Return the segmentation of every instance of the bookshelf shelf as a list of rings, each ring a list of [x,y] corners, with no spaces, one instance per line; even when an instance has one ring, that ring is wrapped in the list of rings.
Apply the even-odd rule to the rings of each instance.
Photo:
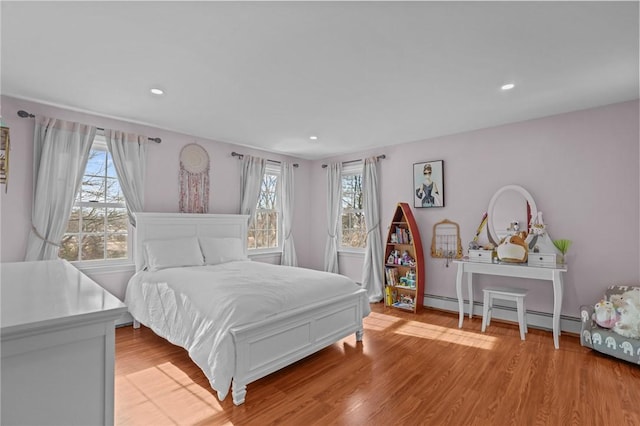
[[[398,203],[387,235],[385,255],[385,305],[391,307],[414,312],[419,308],[423,306],[425,271],[423,252],[419,231],[412,212],[407,203]]]

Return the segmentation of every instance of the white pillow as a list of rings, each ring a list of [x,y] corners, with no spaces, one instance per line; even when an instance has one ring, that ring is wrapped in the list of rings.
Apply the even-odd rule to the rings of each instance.
[[[248,258],[245,254],[244,249],[244,245],[240,238],[226,238],[204,237],[200,237],[200,244],[206,265],[214,265],[239,260],[248,260]]]
[[[147,265],[150,271],[156,271],[164,268],[186,266],[200,266],[204,265],[204,261],[197,237],[191,237],[167,239],[149,240],[144,243]]]

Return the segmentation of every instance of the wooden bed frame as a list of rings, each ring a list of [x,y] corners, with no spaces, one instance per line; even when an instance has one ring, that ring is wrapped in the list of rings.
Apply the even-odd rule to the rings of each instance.
[[[241,405],[245,400],[246,388],[248,384],[297,361],[354,333],[357,341],[361,341],[363,334],[363,301],[368,300],[364,288],[348,296],[341,296],[276,315],[265,321],[249,324],[231,329],[235,350],[235,365],[232,383],[232,394],[234,405]],[[246,242],[248,216],[224,214],[146,213],[135,213],[136,225],[134,245],[134,258],[137,272],[144,267],[144,256],[143,245],[146,240],[191,236],[238,237]],[[134,318],[134,328],[140,324]]]

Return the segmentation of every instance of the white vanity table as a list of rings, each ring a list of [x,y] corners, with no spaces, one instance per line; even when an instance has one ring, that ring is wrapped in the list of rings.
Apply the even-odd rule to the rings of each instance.
[[[0,265],[1,277],[1,409],[0,424],[20,424],[111,425],[114,421],[114,388],[115,320],[127,310],[124,304],[66,261],[53,261],[5,263]]]
[[[543,280],[550,282],[553,286],[554,301],[553,302],[553,337],[555,349],[559,349],[560,323],[560,319],[564,288],[563,279],[563,273],[567,271],[566,265],[558,265],[555,267],[538,267],[525,264],[491,263],[474,262],[462,259],[464,260],[453,260],[457,264],[456,293],[458,299],[459,313],[459,328],[463,326],[464,312],[464,303],[462,293],[462,287],[463,277],[466,272],[469,298],[469,318],[472,318],[473,304],[473,274],[483,274]]]
[[[524,263],[491,262],[491,257],[477,260],[489,260],[488,263],[469,261],[468,258],[454,261],[458,267],[456,281],[456,291],[459,308],[459,327],[462,327],[464,315],[464,304],[462,294],[462,280],[466,272],[469,297],[469,318],[472,318],[473,304],[473,274],[482,274],[543,280],[553,285],[553,318],[552,323],[554,346],[559,349],[560,319],[564,291],[563,274],[568,271],[566,265],[550,264],[554,266],[534,266]],[[489,202],[488,212],[488,235],[492,243],[497,246],[501,240],[511,234],[514,223],[521,230],[533,229],[532,224],[532,219],[538,217],[538,211],[534,200],[530,193],[520,186],[516,185],[507,185],[497,190]],[[540,252],[540,260],[547,254],[555,254],[556,250],[544,226],[539,236],[532,239],[531,246]],[[529,256],[535,256],[530,251]]]

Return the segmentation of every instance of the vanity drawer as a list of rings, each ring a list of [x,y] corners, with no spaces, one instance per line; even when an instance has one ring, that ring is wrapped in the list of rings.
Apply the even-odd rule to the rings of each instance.
[[[533,266],[555,267],[557,262],[557,255],[552,253],[529,253],[528,258],[528,265]]]
[[[475,262],[492,263],[492,255],[493,251],[489,250],[469,250],[469,261]]]

